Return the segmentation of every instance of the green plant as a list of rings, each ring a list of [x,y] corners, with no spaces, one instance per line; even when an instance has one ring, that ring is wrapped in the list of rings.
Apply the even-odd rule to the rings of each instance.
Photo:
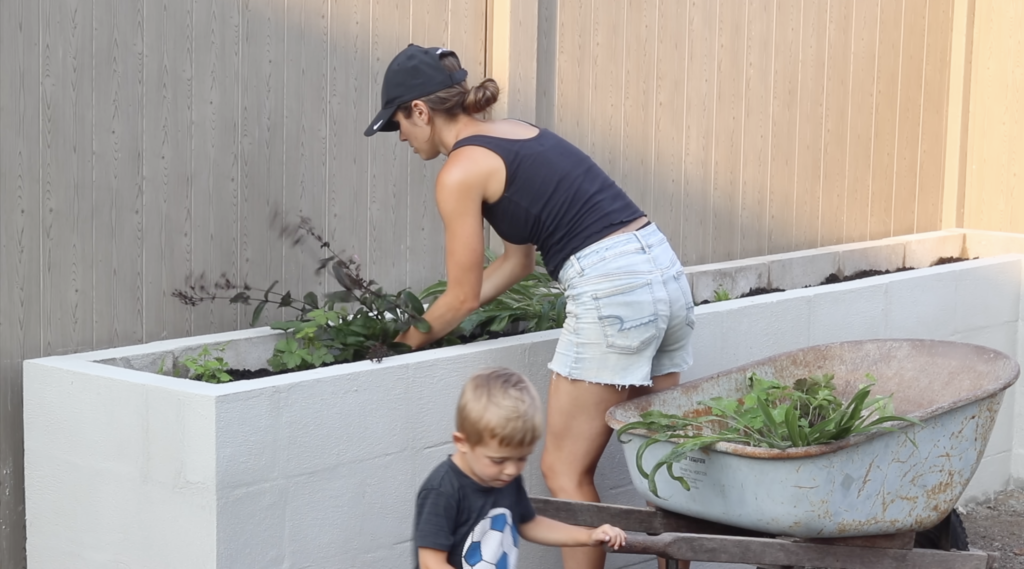
[[[267,365],[275,372],[299,371],[332,364],[367,360],[379,361],[390,355],[407,352],[410,347],[394,340],[412,325],[424,333],[431,329],[424,317],[426,303],[446,291],[447,281],[439,281],[417,295],[407,288],[390,294],[374,281],[362,278],[360,260],[354,255],[344,258],[333,250],[329,242],[317,231],[308,217],[299,217],[297,222],[286,221],[280,210],[274,210],[270,229],[276,230],[283,241],[295,248],[310,240],[327,256],[317,255],[315,275],[328,273],[341,288],[325,294],[311,291],[296,297],[289,291],[278,291],[278,280],[263,288],[253,287],[248,282],[236,283],[224,274],[211,283],[204,273],[191,280],[187,288],[173,290],[172,296],[187,307],[217,301],[254,306],[249,325],[256,326],[268,307],[291,310],[290,318],[270,321],[270,327],[287,333],[276,345]],[[557,284],[545,271],[541,259],[537,254],[535,271],[496,299],[473,313],[457,328],[425,348],[432,348],[521,333],[559,328],[565,320],[565,299]],[[488,251],[487,264],[495,257]]]
[[[195,380],[211,383],[226,383],[233,379],[227,372],[230,367],[227,361],[221,356],[214,356],[208,346],[204,346],[201,351],[196,354],[182,358],[182,362],[191,372],[189,378]],[[223,345],[213,349],[214,352],[222,353],[226,349]]]
[[[823,444],[874,431],[897,431],[889,423],[903,422],[921,425],[917,419],[894,415],[890,396],[871,397],[871,389],[875,384],[875,378],[868,374],[869,383],[862,385],[849,401],[845,403],[835,395],[834,374],[829,374],[800,378],[791,387],[752,372],[747,379],[750,392],[738,399],[719,397],[700,402],[711,410],[711,415],[688,417],[653,410],[642,413],[639,421],[628,423],[617,430],[618,439],[624,443],[623,435],[630,432],[645,431],[652,436],[637,449],[636,464],[639,473],[647,481],[652,494],[658,496],[655,475],[664,467],[670,477],[689,491],[687,480],[675,473],[673,466],[691,452],[721,442],[733,443],[780,450]],[[648,448],[660,441],[676,442],[675,446],[660,458],[649,472],[643,468],[642,460]],[[909,440],[916,446],[916,442],[905,433]]]
[[[565,319],[566,299],[557,284],[546,271],[541,257],[538,253],[535,258],[535,270],[500,296],[475,311],[438,343],[444,345],[469,342],[503,336],[561,328]],[[447,281],[441,280],[423,290],[419,295],[423,302],[431,302],[446,291]],[[487,250],[485,267],[495,260],[493,252]]]
[[[290,291],[276,292],[277,280],[265,289],[255,288],[246,283],[238,284],[223,275],[210,286],[202,274],[186,289],[177,289],[172,294],[188,307],[217,300],[226,300],[233,304],[249,305],[255,303],[250,325],[256,325],[267,306],[293,310],[297,314],[291,319],[271,322],[271,328],[288,332],[277,344],[267,363],[274,372],[305,370],[329,364],[371,359],[377,361],[391,354],[408,352],[409,346],[393,341],[401,332],[413,326],[424,332],[429,331],[431,325],[423,318],[424,308],[419,298],[407,288],[393,294],[386,292],[375,281],[362,278],[359,258],[355,255],[344,258],[335,252],[328,241],[317,231],[308,217],[300,217],[297,223],[286,222],[276,211],[272,223],[278,226],[279,235],[294,247],[311,238],[328,255],[318,260],[315,272],[318,276],[328,271],[341,288],[323,295],[310,291],[299,297],[293,296]]]
[[[721,284],[714,290],[714,302],[726,301],[731,299],[730,293]]]

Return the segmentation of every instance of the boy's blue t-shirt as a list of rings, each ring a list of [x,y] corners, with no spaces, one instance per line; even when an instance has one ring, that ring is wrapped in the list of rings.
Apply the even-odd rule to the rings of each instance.
[[[448,563],[456,569],[516,569],[520,543],[519,527],[533,519],[536,514],[523,485],[521,475],[502,488],[487,487],[478,483],[460,469],[450,457],[435,468],[420,487],[415,512],[413,548],[415,567],[419,569],[418,548],[424,547],[448,552]]]

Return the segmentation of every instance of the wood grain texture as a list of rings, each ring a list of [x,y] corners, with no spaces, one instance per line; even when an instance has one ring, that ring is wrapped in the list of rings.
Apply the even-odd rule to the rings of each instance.
[[[686,94],[684,108],[682,208],[682,262],[687,265],[703,264],[709,261],[713,210],[713,160],[714,134],[717,36],[718,30],[717,22],[719,2],[694,0],[689,3],[687,13],[686,72],[685,76]]]
[[[1024,191],[1019,188],[1022,173],[1021,159],[1024,155],[1019,133],[1024,125],[1019,107],[1024,85],[1024,57],[1019,52],[1022,46],[1019,31],[1024,19],[1024,13],[1018,3],[1000,3],[978,2],[976,6],[974,42],[970,98],[970,117],[964,223],[966,227],[1008,231],[1019,230],[1024,224],[1019,218]]]
[[[561,82],[558,73],[562,38],[559,25],[559,0],[538,0],[537,63],[536,108],[536,124],[550,129],[556,127],[557,87]]]
[[[794,228],[797,137],[801,104],[799,96],[800,51],[802,34],[801,21],[801,2],[793,0],[779,0],[776,5],[772,103],[772,111],[769,189],[768,253],[779,253],[794,250]]]
[[[712,184],[711,188],[712,214],[710,221],[707,260],[713,262],[734,259],[739,255],[741,204],[741,181],[742,177],[745,64],[746,53],[745,44],[748,6],[746,2],[719,2],[717,22],[716,76],[714,116]]]
[[[947,158],[946,147],[946,119],[949,107],[949,84],[952,43],[952,26],[953,0],[928,0],[928,26],[924,60],[924,79],[921,123],[920,150],[918,165],[918,195],[916,207],[915,232],[938,231],[942,226],[942,205],[945,188],[943,175]]]
[[[144,151],[144,215],[145,341],[182,337],[190,333],[192,310],[170,297],[173,290],[188,285],[192,269],[192,159],[193,55],[192,1],[170,0],[151,0],[146,4],[144,42],[147,64],[145,72],[145,105],[143,147]]]
[[[819,232],[819,246],[837,245],[843,242],[846,211],[848,149],[849,135],[851,127],[851,92],[852,48],[855,4],[844,0],[830,0],[829,12],[825,97],[823,112],[824,125],[822,155],[822,175]]]
[[[0,1],[0,100],[5,101],[0,110],[0,568],[22,569],[26,567],[25,549],[26,529],[25,518],[21,360],[41,356],[40,310],[41,306],[40,215],[40,8],[37,0]]]
[[[773,85],[773,52],[776,10],[774,1],[748,0],[746,17],[744,110],[739,231],[739,258],[766,254],[768,249],[768,214],[772,111],[771,96]]]
[[[800,102],[797,135],[793,247],[798,250],[818,247],[822,185],[824,106],[826,83],[828,17],[830,8],[828,0],[804,0],[803,5],[798,98]]]
[[[327,236],[336,252],[344,256],[355,255],[362,259],[368,259],[367,207],[369,187],[368,172],[370,140],[363,136],[363,131],[379,108],[380,96],[370,78],[372,0],[331,0],[330,93],[330,125],[329,156],[330,170],[327,182]],[[335,279],[328,277],[325,284],[328,291],[339,289]],[[386,133],[375,136],[390,136]]]
[[[408,153],[408,176],[404,185],[408,203],[408,246],[406,250],[406,271],[409,276],[408,285],[418,292],[445,275],[445,256],[444,227],[436,205],[435,194],[435,183],[437,175],[443,165],[443,158],[439,157],[431,161],[425,161],[402,143],[400,151]],[[465,67],[469,72],[468,85],[477,85],[483,78],[483,66],[479,67],[472,38],[467,38],[469,30],[461,21],[457,24],[449,18],[447,0],[421,0],[412,3],[410,17],[412,32],[411,41],[419,45],[451,47],[461,58],[466,57]]]
[[[239,6],[237,2],[199,2],[195,4],[194,22],[196,35],[194,43],[193,172],[192,229],[194,251],[193,270],[215,280],[223,276],[234,282],[238,282],[239,222],[239,111]],[[193,334],[198,335],[234,329],[238,326],[238,307],[223,301],[199,306],[194,311]]]
[[[329,5],[326,0],[287,3],[285,40],[284,137],[283,213],[292,223],[302,216],[310,218],[317,231],[324,232],[328,168],[327,164]],[[283,273],[280,278],[282,289],[300,298],[308,292],[324,291],[324,276],[315,274],[315,262],[320,257],[319,246],[307,238],[299,246],[283,243]]]
[[[239,248],[238,275],[241,281],[262,288],[281,278],[283,271],[283,249],[277,235],[267,229],[273,208],[282,205],[284,190],[284,91],[286,66],[285,51],[285,4],[274,0],[243,0],[240,13],[239,64],[240,68],[239,91],[240,98],[239,119]],[[250,324],[255,305],[240,307],[240,323],[243,328]],[[283,315],[281,310],[265,310],[259,324],[268,325],[272,317]]]
[[[875,79],[874,115],[869,226],[868,239],[878,239],[891,236],[895,175],[897,134],[901,120],[899,113],[899,101],[901,82],[902,44],[904,0],[882,1],[879,18],[878,51]]]
[[[625,3],[597,1],[593,3],[592,16],[592,66],[602,71],[591,78],[589,115],[586,120],[590,130],[589,144],[583,148],[612,179],[622,185],[621,141],[623,136],[624,51],[625,33],[624,25]]]
[[[656,51],[658,40],[658,16],[659,2],[655,0],[641,0],[636,2],[627,3],[624,18],[625,35],[623,61],[622,109],[621,166],[619,184],[644,212],[653,216],[653,163],[656,69]]]
[[[682,225],[678,220],[682,219],[683,147],[684,110],[685,106],[686,48],[689,29],[686,24],[689,3],[672,0],[660,0],[658,9],[656,59],[656,82],[654,99],[653,206],[650,218],[660,226],[678,256],[683,260],[686,243],[683,238]]]
[[[67,1],[43,4],[42,25],[42,168],[43,200],[42,204],[43,336],[43,353],[51,354],[93,347],[93,247],[92,74],[91,59],[93,47],[92,3]]]
[[[559,70],[558,76],[556,109],[557,131],[562,137],[583,149],[589,148],[590,123],[591,70],[594,64],[592,53],[592,9],[594,0],[558,0],[558,26],[559,34],[557,66]]]
[[[539,37],[539,15],[540,9],[538,0],[511,2],[509,83],[503,96],[508,100],[508,116],[535,123],[537,119],[537,89]]]
[[[370,138],[370,178],[368,212],[369,252],[364,264],[366,275],[389,288],[406,286],[408,278],[405,273],[409,232],[406,189],[408,185],[408,167],[411,153],[407,144],[402,142],[392,133],[382,133]],[[389,1],[374,0],[372,15],[371,79],[374,93],[379,95],[384,73],[389,62],[408,42],[410,0]],[[374,103],[374,108],[379,110],[379,101]]]
[[[854,11],[852,63],[850,83],[850,109],[847,168],[846,210],[843,242],[867,241],[869,234],[870,203],[872,182],[872,148],[874,136],[875,72],[878,56],[879,0],[863,0],[856,2]]]
[[[918,197],[918,181],[923,103],[925,51],[928,21],[928,0],[905,0],[902,40],[902,57],[898,106],[899,117],[895,158],[896,159],[891,234],[896,235],[906,235],[914,232],[916,223],[916,208]]]

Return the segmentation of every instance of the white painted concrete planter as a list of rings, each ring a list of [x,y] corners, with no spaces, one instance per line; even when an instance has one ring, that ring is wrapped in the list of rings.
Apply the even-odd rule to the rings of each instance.
[[[193,353],[205,345],[229,342],[226,355],[234,366],[263,367],[277,333],[258,329],[26,361],[24,382],[28,569],[136,567],[180,569],[343,568],[370,569],[410,564],[412,515],[416,489],[429,470],[449,453],[456,397],[465,379],[480,368],[502,364],[523,371],[545,395],[549,362],[559,332],[554,331],[394,357],[377,364],[364,362],[214,386],[154,374],[163,357]],[[694,365],[686,377],[694,378],[786,350],[830,341],[890,337],[961,339],[1020,355],[1022,255],[1013,254],[850,282],[699,306]],[[768,271],[769,283],[800,283],[800,270],[812,276],[836,263],[849,272],[863,256],[877,255],[890,260],[935,256],[1024,253],[1024,236],[955,231],[755,259],[713,267],[690,268],[695,291],[726,276]],[[1024,476],[1024,403],[1017,394],[1007,395],[984,461],[964,500],[977,500]],[[619,450],[608,453],[597,474],[605,501],[639,505]],[[557,550],[527,546],[521,565],[539,568],[561,566]],[[525,478],[531,493],[547,494],[538,469],[539,448]],[[637,562],[636,558],[612,556],[614,567]]]

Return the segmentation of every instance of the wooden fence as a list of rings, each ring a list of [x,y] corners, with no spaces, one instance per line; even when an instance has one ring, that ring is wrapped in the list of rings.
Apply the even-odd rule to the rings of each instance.
[[[541,4],[541,20],[557,39],[544,44],[538,66],[539,86],[538,116],[591,153],[665,229],[686,264],[698,264],[939,229],[941,223],[950,48],[953,0],[633,0],[625,2],[564,0]]]

